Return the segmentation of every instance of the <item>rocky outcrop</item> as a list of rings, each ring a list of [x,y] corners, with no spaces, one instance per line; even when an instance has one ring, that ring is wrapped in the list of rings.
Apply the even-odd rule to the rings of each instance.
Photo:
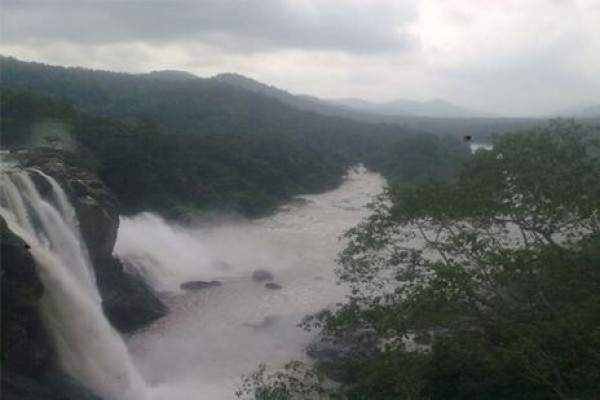
[[[6,399],[98,399],[56,368],[51,344],[42,323],[38,308],[44,289],[36,273],[36,265],[25,242],[9,230],[4,220],[0,217],[1,241],[1,278],[2,397]],[[79,222],[81,234],[87,246],[95,271],[99,290],[103,299],[103,308],[108,318],[117,329],[123,332],[131,331],[164,315],[167,309],[142,280],[125,272],[119,261],[112,256],[119,223],[118,202],[108,189],[91,173],[82,168],[74,157],[55,150],[37,150],[12,154],[24,167],[33,167],[51,176],[63,187],[75,209]],[[41,176],[33,174],[31,176],[42,195],[51,190],[49,182]]]
[[[219,287],[223,284],[219,281],[214,280],[212,281],[191,281],[185,282],[180,285],[180,288],[184,290],[199,290],[208,288],[213,287]]]
[[[103,300],[103,307],[108,319],[120,332],[130,332],[166,314],[167,309],[148,286],[138,277],[125,272],[119,260],[115,259],[112,254],[117,235],[119,223],[119,207],[117,199],[110,191],[94,174],[83,168],[79,159],[70,153],[49,149],[37,149],[16,153],[15,157],[21,165],[38,169],[57,180],[70,198],[78,217],[80,232],[87,246],[90,258],[95,270],[98,287]],[[33,175],[36,185],[40,190],[49,185],[45,179]]]
[[[0,271],[1,283],[1,313],[2,379],[1,386],[3,399],[33,400],[37,399],[51,400],[70,399],[95,400],[99,399],[61,372],[53,368],[53,354],[52,347],[43,326],[38,310],[38,304],[43,292],[43,287],[35,271],[36,265],[24,241],[9,230],[4,220],[0,216],[1,254],[1,267]]]
[[[78,217],[80,231],[88,249],[92,262],[96,262],[111,256],[116,240],[119,223],[119,207],[117,199],[103,183],[92,173],[81,166],[81,161],[72,154],[56,150],[44,149],[38,149],[19,152],[13,155],[22,166],[35,168],[53,177],[61,186],[70,198]],[[40,176],[32,175],[36,185],[41,192],[51,189],[47,181]]]
[[[252,275],[252,279],[258,282],[264,282],[273,280],[274,278],[273,274],[266,270],[260,269],[255,271],[254,271]]]
[[[33,258],[27,249],[24,241],[9,230],[4,220],[0,218],[1,240],[1,288],[2,312],[1,316],[2,330],[2,366],[9,366],[14,373],[37,377],[42,375],[51,356],[50,345],[42,326],[42,322],[37,311],[38,302],[43,293],[43,287],[37,276]]]
[[[283,287],[279,284],[271,282],[265,284],[265,287],[272,290],[281,290],[282,288]]]
[[[121,332],[131,332],[163,316],[167,313],[166,307],[155,295],[151,288],[138,277],[124,272],[121,262],[117,259],[112,257],[101,260],[96,269],[97,284],[103,300],[103,310],[114,327]]]

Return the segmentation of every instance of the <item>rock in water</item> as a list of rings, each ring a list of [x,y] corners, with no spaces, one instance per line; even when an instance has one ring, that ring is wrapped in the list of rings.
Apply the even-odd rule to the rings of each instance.
[[[252,274],[252,278],[256,281],[261,282],[270,281],[274,279],[274,275],[269,272],[265,270],[259,269],[261,270],[257,270]]]
[[[188,282],[181,283],[180,288],[184,290],[198,290],[213,287],[218,287],[223,285],[220,281],[188,281]]]
[[[282,286],[276,283],[270,282],[265,284],[265,287],[272,290],[278,290],[282,289]]]
[[[119,260],[114,258],[108,258],[99,263],[102,267],[96,270],[97,284],[103,298],[102,305],[105,313],[114,327],[121,332],[131,332],[165,315],[168,311],[166,307],[158,298],[151,288],[139,277],[125,272]]]

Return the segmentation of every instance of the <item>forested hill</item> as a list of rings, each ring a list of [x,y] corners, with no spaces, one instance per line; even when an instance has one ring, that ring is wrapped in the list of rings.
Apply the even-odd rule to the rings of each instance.
[[[300,124],[305,128],[320,127],[324,124],[337,125],[339,130],[355,130],[359,125],[365,130],[364,122],[371,131],[377,123],[380,129],[384,126],[453,135],[460,138],[465,134],[476,135],[481,140],[486,140],[491,133],[503,133],[545,124],[544,119],[502,118],[435,118],[373,114],[349,109],[315,97],[294,95],[282,90],[236,74],[221,74],[207,80],[182,71],[157,71],[147,74],[130,74],[51,66],[39,63],[23,62],[13,58],[0,56],[3,85],[66,98],[84,110],[96,114],[109,115],[116,118],[129,118],[144,113],[158,119],[161,123],[182,130],[210,129],[214,132],[229,130],[239,131],[241,125],[249,129],[269,127],[284,127],[288,131],[294,126]]]
[[[337,117],[330,117],[297,109],[272,96],[218,79],[158,79],[156,74],[137,75],[75,68],[56,67],[38,63],[21,62],[13,58],[1,58],[2,85],[8,88],[33,91],[40,94],[67,99],[84,112],[131,120],[140,116],[150,116],[159,123],[174,129],[191,132],[209,131],[213,133],[264,130],[292,133],[318,132],[373,133],[398,133],[403,130],[399,126],[367,124]]]
[[[337,117],[330,117],[294,108],[274,98],[225,83],[186,76],[186,79],[165,79],[164,74],[134,75],[21,62],[11,58],[2,58],[2,119],[3,145],[14,148],[33,145],[60,148],[66,143],[79,152],[117,195],[127,212],[150,210],[177,217],[190,211],[231,210],[249,215],[257,215],[269,210],[294,195],[333,189],[348,167],[361,162],[393,179],[407,182],[430,176],[447,177],[468,153],[467,147],[460,140],[411,131],[396,125],[363,123]]]

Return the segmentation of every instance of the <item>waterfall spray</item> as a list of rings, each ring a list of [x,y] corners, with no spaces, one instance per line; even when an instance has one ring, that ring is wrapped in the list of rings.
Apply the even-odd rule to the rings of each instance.
[[[0,185],[0,213],[12,231],[27,243],[36,262],[37,273],[45,289],[40,302],[40,310],[45,326],[51,337],[62,369],[82,384],[106,400],[145,400],[147,395],[145,385],[132,363],[123,341],[104,316],[94,274],[85,245],[81,238],[75,211],[61,187],[53,178],[39,171],[29,170],[3,170]],[[31,178],[35,173],[47,181],[51,188],[49,196],[42,196]]]

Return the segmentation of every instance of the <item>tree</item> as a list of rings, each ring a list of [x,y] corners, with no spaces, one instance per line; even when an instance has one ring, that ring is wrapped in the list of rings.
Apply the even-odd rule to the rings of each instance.
[[[349,300],[335,309],[306,319],[305,327],[321,327],[324,340],[338,340],[353,331],[376,338],[380,351],[376,357],[368,357],[356,350],[338,363],[352,369],[355,379],[342,387],[344,399],[592,399],[598,394],[600,378],[600,168],[598,140],[571,121],[553,121],[545,128],[496,138],[493,150],[474,154],[454,182],[427,182],[411,188],[391,188],[371,206],[373,213],[366,221],[347,233],[348,245],[339,258],[338,277],[352,288]]]
[[[325,334],[335,336],[350,328],[373,332],[387,346],[386,355],[398,352],[401,358],[414,346],[414,338],[430,338],[431,344],[421,349],[427,368],[418,372],[415,380],[419,395],[429,398],[588,398],[595,393],[600,369],[600,166],[598,159],[598,143],[572,122],[554,121],[547,128],[525,133],[507,135],[496,140],[492,151],[479,153],[465,166],[456,182],[444,184],[429,182],[413,189],[391,190],[373,206],[374,213],[367,221],[347,234],[350,243],[340,257],[339,277],[353,288],[351,300],[334,313],[324,315]],[[413,399],[413,394],[399,387],[397,395]],[[387,373],[384,368],[373,372],[377,375]]]

